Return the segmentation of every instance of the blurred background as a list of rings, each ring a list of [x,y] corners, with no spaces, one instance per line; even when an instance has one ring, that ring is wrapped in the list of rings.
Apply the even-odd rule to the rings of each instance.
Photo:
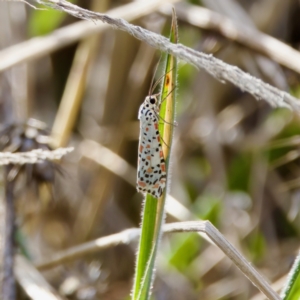
[[[56,46],[0,73],[0,118],[3,131],[1,137],[2,149],[14,151],[46,146],[41,137],[52,133],[55,146],[74,146],[74,152],[66,157],[60,165],[46,164],[37,170],[17,170],[16,204],[19,248],[34,262],[41,262],[54,253],[96,238],[109,235],[140,224],[142,197],[135,189],[139,127],[137,116],[139,107],[147,94],[155,68],[161,53],[123,32],[106,27],[101,33],[62,47]],[[270,281],[281,288],[299,247],[300,166],[299,137],[300,123],[299,116],[288,109],[274,109],[265,102],[256,100],[231,84],[221,83],[203,71],[179,61],[177,91],[177,117],[171,161],[171,182],[169,193],[187,209],[175,211],[173,201],[167,211],[167,222],[197,219],[210,220],[241,253]],[[300,97],[300,78],[298,73],[278,63],[248,44],[224,36],[222,29],[223,20],[218,14],[239,24],[268,34],[299,50],[300,34],[299,26],[300,4],[298,0],[194,0],[174,5],[178,15],[180,43],[197,50],[212,54],[227,63],[234,65],[272,85]],[[159,250],[153,299],[264,299],[255,296],[258,291],[252,285],[219,249],[203,240],[199,235],[178,233],[164,236]],[[128,299],[133,280],[136,243],[111,248],[44,271],[43,275],[66,299]],[[47,35],[55,35],[58,31],[80,21],[66,14],[51,10],[35,10],[23,3],[0,1],[0,55],[18,45],[22,53],[23,42]],[[141,17],[127,20],[149,30],[168,36],[170,25],[170,10],[160,8],[146,10]],[[130,15],[129,2],[104,0],[98,1],[80,0],[76,4],[87,9],[102,12],[119,7],[125,17]],[[207,22],[208,26],[196,26],[198,8],[206,8],[216,13]],[[196,19],[188,18],[187,13],[194,10]],[[29,138],[32,142],[29,147],[24,146]],[[20,290],[19,299],[27,299]],[[41,43],[35,46],[37,50],[45,44]],[[31,117],[39,121],[28,121]]]

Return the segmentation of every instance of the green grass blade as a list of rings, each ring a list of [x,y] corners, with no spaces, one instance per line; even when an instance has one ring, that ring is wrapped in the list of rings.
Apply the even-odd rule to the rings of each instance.
[[[296,300],[300,299],[300,255],[299,253],[290,272],[285,286],[281,294],[281,298],[284,300]]]
[[[136,267],[134,287],[132,294],[132,300],[142,300],[149,299],[154,276],[154,270],[156,254],[160,239],[162,225],[164,221],[164,211],[166,195],[166,189],[160,199],[153,198],[151,195],[147,194],[145,200],[144,209],[142,219],[142,228]],[[177,63],[175,58],[170,55],[167,55],[165,71],[165,75],[162,87],[161,98],[162,103],[160,113],[161,118],[163,120],[159,126],[160,135],[163,139],[162,146],[166,163],[167,177],[167,187],[168,185],[168,176],[170,153],[174,126],[175,112],[175,91],[171,93],[175,86],[176,80]],[[175,11],[173,11],[172,25],[170,37],[170,42],[177,43],[178,37]]]
[[[155,223],[156,217],[158,200],[154,198],[151,195],[147,194],[144,204],[143,214],[142,216],[141,233],[139,245],[139,249],[137,254],[137,258],[135,274],[135,278],[133,290],[132,295],[132,299],[138,299],[138,296],[144,276],[148,261],[153,247],[153,243],[155,228]]]

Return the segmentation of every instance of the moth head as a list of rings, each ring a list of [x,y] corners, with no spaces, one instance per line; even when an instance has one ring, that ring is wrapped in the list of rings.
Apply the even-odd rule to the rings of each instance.
[[[147,96],[145,100],[147,101],[145,101],[149,106],[150,107],[156,107],[158,102],[157,96],[155,95],[149,95],[151,96]]]

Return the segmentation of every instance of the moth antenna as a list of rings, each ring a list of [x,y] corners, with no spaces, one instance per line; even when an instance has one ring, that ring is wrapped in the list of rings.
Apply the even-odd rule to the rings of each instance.
[[[166,146],[167,147],[170,149],[170,147],[164,140],[160,135],[160,138]]]
[[[156,82],[155,83],[152,89],[151,88],[151,93],[153,93],[153,92],[157,86],[161,81],[165,75],[171,72],[175,67],[174,67],[166,73],[160,76]]]
[[[162,93],[160,92],[161,93],[151,94],[151,95],[156,97],[157,96],[158,96]]]
[[[174,127],[178,126],[178,123],[176,121],[173,123],[168,122],[161,117],[161,116],[156,113],[156,116],[164,122],[162,123],[165,123],[172,126],[176,126]],[[160,124],[162,124],[161,122]]]
[[[154,89],[153,87],[152,89],[153,85],[154,79],[159,65],[162,57],[162,55],[161,53],[158,63],[156,65],[154,73],[152,77],[150,86],[148,94],[149,97],[151,95]]]
[[[164,102],[162,101],[165,101],[170,94],[176,89],[177,85],[175,85],[171,90],[162,100],[160,104]]]

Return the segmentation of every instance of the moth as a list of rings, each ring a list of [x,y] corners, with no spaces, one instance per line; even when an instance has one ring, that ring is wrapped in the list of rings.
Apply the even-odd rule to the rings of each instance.
[[[156,198],[160,198],[166,186],[166,166],[162,148],[160,135],[158,130],[159,124],[159,107],[160,107],[157,95],[148,95],[140,107],[138,117],[140,121],[140,130],[138,156],[137,190],[143,194],[148,193]]]

